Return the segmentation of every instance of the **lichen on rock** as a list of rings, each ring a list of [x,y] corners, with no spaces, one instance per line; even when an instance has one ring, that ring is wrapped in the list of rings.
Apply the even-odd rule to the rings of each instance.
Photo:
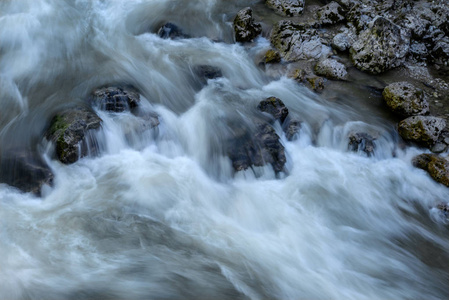
[[[260,24],[256,23],[252,15],[252,10],[249,6],[239,11],[236,16],[234,20],[234,24],[235,38],[237,42],[250,42],[262,32],[262,28]]]
[[[389,85],[384,89],[382,94],[385,101],[388,107],[394,112],[398,114],[403,116],[424,115],[429,112],[429,105],[426,99],[425,94],[422,90],[417,88],[410,83],[406,82],[396,82]]]

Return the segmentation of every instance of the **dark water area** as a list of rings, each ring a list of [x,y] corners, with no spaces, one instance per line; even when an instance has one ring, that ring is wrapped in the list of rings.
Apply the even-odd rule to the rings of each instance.
[[[13,157],[33,153],[35,159],[48,165],[53,175],[52,186],[44,186],[39,197],[32,193],[24,193],[7,184],[0,184],[0,299],[445,299],[449,297],[449,233],[447,217],[435,206],[447,202],[449,190],[412,165],[411,158],[425,150],[400,145],[395,126],[396,118],[385,112],[379,90],[383,83],[354,71],[349,74],[358,80],[335,85],[319,94],[282,75],[273,67],[262,67],[259,59],[271,47],[267,35],[269,24],[278,19],[259,1],[181,0],[97,1],[15,0],[0,2],[0,148],[3,170],[16,170]],[[103,122],[97,134],[99,153],[84,157],[72,164],[63,164],[54,157],[54,145],[44,137],[54,114],[68,107],[86,106],[93,90],[102,86],[132,86],[140,95],[140,110],[158,117],[158,124],[150,126],[129,111],[115,112],[92,108]],[[260,101],[272,96],[281,99],[289,109],[289,118],[302,123],[294,139],[289,139],[278,121],[272,124],[285,150],[286,163],[282,172],[275,172],[269,164],[235,172],[226,151],[231,139],[241,131],[255,129],[255,120],[268,123],[269,118],[256,109]],[[250,5],[264,23],[262,36],[249,44],[234,44],[232,21],[238,10]],[[363,151],[348,151],[349,136],[355,132],[367,133],[375,137],[373,153],[369,156]],[[158,28],[168,22],[176,24],[185,36],[177,39],[164,39],[157,35]],[[198,75],[199,66],[210,66],[220,70],[220,77],[205,79]]]

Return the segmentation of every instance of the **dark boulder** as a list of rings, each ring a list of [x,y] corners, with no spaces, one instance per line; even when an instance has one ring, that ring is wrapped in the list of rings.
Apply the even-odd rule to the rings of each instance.
[[[258,123],[254,131],[240,128],[234,128],[233,132],[233,136],[228,142],[226,152],[229,158],[231,159],[234,170],[239,171],[245,170],[253,166],[263,166],[267,164],[271,164],[275,172],[279,172],[283,171],[286,160],[284,148],[280,141],[278,136],[271,125],[264,123]]]
[[[96,90],[92,93],[91,100],[92,105],[97,107],[102,110],[113,112],[119,112],[128,111],[138,106],[140,101],[140,96],[138,92],[131,88],[111,87],[105,87]]]
[[[259,23],[255,23],[255,21],[252,15],[252,11],[250,6],[239,11],[236,16],[234,20],[234,24],[235,38],[237,42],[250,42],[262,32],[262,27]]]
[[[260,111],[270,114],[275,120],[279,120],[281,124],[282,124],[288,115],[288,109],[283,102],[279,99],[275,97],[270,97],[266,99],[262,101],[261,101],[257,107]]]
[[[59,113],[54,116],[46,133],[46,138],[55,144],[57,157],[62,163],[69,164],[76,162],[81,157],[89,155],[96,155],[99,151],[96,138],[93,133],[97,130],[100,129],[102,120],[91,110],[78,107],[76,108],[67,109]]]
[[[449,187],[449,162],[447,159],[435,154],[422,154],[413,158],[412,162],[415,167],[422,169],[428,172],[431,177],[436,181],[445,185]]]
[[[24,192],[30,192],[40,197],[42,187],[45,185],[52,185],[53,179],[53,174],[50,168],[38,153],[32,151],[16,150],[8,150],[3,150],[1,155],[0,166],[0,182],[8,184],[21,190]]]

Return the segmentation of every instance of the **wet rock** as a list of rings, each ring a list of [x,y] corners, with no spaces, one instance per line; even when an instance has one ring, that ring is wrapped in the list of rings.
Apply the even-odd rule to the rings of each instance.
[[[233,139],[228,142],[227,153],[228,157],[231,159],[234,170],[239,171],[245,170],[253,166],[263,166],[267,164],[271,164],[275,172],[282,172],[286,161],[285,150],[279,139],[279,137],[271,126],[265,123],[261,123],[257,124],[255,132],[251,132],[250,130],[235,129]]]
[[[50,126],[46,133],[46,138],[55,144],[57,157],[62,163],[69,164],[76,162],[79,158],[89,154],[94,155],[99,151],[93,133],[101,127],[102,120],[91,110],[84,108],[71,108],[57,114],[51,121]]]
[[[375,146],[374,141],[377,139],[375,138],[369,134],[364,132],[355,132],[350,134],[348,138],[349,138],[348,148],[350,151],[359,152],[361,151],[365,153],[369,156],[371,156],[374,154]]]
[[[406,140],[414,142],[428,146],[432,146],[438,139],[442,131],[446,125],[446,121],[442,118],[435,117],[429,116],[412,116],[400,122],[398,126],[398,131],[402,138]]]
[[[262,28],[260,24],[255,22],[254,18],[252,16],[252,11],[250,6],[239,11],[236,16],[234,20],[234,24],[235,38],[237,42],[250,42],[257,36],[262,32]]]
[[[264,56],[264,62],[268,64],[277,63],[278,63],[281,61],[281,57],[279,52],[272,49],[271,49],[267,51]]]
[[[270,97],[266,99],[262,101],[261,101],[257,107],[260,111],[270,114],[275,120],[279,120],[281,124],[282,124],[288,115],[288,109],[280,99],[275,97]]]
[[[447,159],[435,154],[422,154],[413,158],[412,162],[415,167],[422,169],[428,172],[431,177],[436,181],[445,185],[449,187],[449,162]]]
[[[206,84],[208,79],[214,79],[218,78],[223,77],[223,75],[221,69],[217,67],[209,65],[199,65],[194,67],[193,66],[193,71],[203,84]]]
[[[328,25],[335,24],[344,20],[345,19],[343,15],[344,15],[345,11],[344,10],[339,4],[335,2],[332,2],[318,9],[317,14],[318,20],[320,24],[324,25]]]
[[[291,141],[295,139],[299,133],[300,130],[302,126],[301,122],[297,120],[290,120],[284,127],[283,129],[285,133],[285,135],[288,141]]]
[[[10,185],[19,189],[24,192],[30,192],[40,197],[42,186],[47,185],[52,186],[54,176],[50,168],[37,152],[29,151],[29,152],[22,150],[10,150],[3,151],[1,155],[0,172],[0,182]]]
[[[158,29],[157,34],[160,37],[164,39],[174,39],[185,38],[189,38],[189,36],[184,34],[180,28],[176,25],[170,22],[163,25]]]
[[[303,0],[266,0],[266,5],[277,13],[283,16],[291,17],[300,15],[303,11],[304,9],[305,1]]]
[[[326,59],[319,62],[318,63],[315,68],[315,73],[318,75],[323,76],[327,78],[335,79],[339,80],[343,80],[347,79],[347,74],[346,67],[341,63],[333,59]]]
[[[361,70],[374,74],[378,74],[390,69],[400,66],[404,61],[409,49],[410,40],[406,37],[402,35],[400,28],[387,19],[382,17],[376,17],[370,24],[370,28],[362,31],[357,40],[352,46],[350,50],[351,58],[355,66]]]
[[[287,20],[283,20],[274,25],[272,30],[270,40],[274,47],[279,50],[283,59],[289,62],[297,61],[303,59],[319,59],[324,53],[324,45],[322,45],[320,38],[316,30],[305,24],[297,24]]]
[[[429,113],[429,105],[422,90],[415,87],[411,84],[407,82],[397,82],[389,85],[385,88],[382,94],[385,101],[388,107],[394,112],[400,115],[404,116],[423,115]]]
[[[140,101],[140,96],[138,92],[131,88],[111,87],[105,87],[95,90],[92,94],[90,100],[93,106],[95,106],[103,110],[113,112],[119,112],[128,111],[138,106]]]

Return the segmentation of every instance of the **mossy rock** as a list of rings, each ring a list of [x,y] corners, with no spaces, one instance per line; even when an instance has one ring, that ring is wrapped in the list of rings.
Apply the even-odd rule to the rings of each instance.
[[[91,154],[95,154],[99,150],[94,146],[96,141],[90,141],[94,135],[90,135],[87,139],[87,133],[92,130],[98,130],[101,126],[102,120],[91,110],[84,108],[71,108],[56,114],[51,121],[45,137],[55,144],[56,156],[62,163],[69,164],[76,162],[81,157]],[[92,147],[87,147],[88,142]]]
[[[422,90],[415,87],[411,84],[407,82],[397,82],[389,85],[385,88],[382,94],[385,101],[388,107],[394,112],[400,115],[404,116],[423,115],[429,113],[429,105]]]
[[[445,158],[438,155],[432,154],[422,154],[413,158],[412,162],[414,166],[424,170],[428,172],[431,177],[436,181],[449,187],[449,161]]]

